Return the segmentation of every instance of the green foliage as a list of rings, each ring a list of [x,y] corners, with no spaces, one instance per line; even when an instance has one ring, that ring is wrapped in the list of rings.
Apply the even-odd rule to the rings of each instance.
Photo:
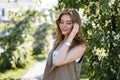
[[[48,53],[48,50],[50,46],[50,40],[51,40],[49,36],[51,36],[52,33],[51,30],[53,31],[54,27],[53,26],[55,25],[52,24],[54,20],[54,17],[52,16],[56,16],[52,13],[55,13],[53,11],[55,10],[49,9],[45,9],[44,11],[44,8],[41,12],[41,18],[40,23],[33,34],[32,34],[35,40],[32,47],[33,47],[33,55],[35,55],[43,53],[44,55],[44,53]]]
[[[27,37],[27,33],[28,35],[30,28],[31,30],[30,22],[31,18],[33,18],[36,12],[37,11],[29,11],[29,10],[21,14],[22,15],[20,19],[17,21],[13,21],[12,19],[8,25],[10,27],[4,28],[6,29],[1,30],[0,37],[0,45],[3,50],[3,51],[0,55],[0,69],[7,68],[13,68],[24,67],[25,65],[26,58],[28,54],[26,50],[27,50],[23,45],[24,41],[25,43],[25,38]]]
[[[49,31],[50,30],[52,25],[46,23],[47,19],[47,16],[49,16],[42,12],[44,12],[44,10],[40,12],[39,11],[32,10],[28,10],[24,11],[18,11],[17,13],[10,11],[9,12],[9,19],[10,17],[11,21],[5,25],[5,28],[2,27],[0,31],[0,50],[3,50],[1,51],[0,52],[0,69],[7,68],[12,68],[16,69],[17,68],[24,67],[26,66],[26,62],[29,56],[31,56],[31,54],[37,54],[37,55],[42,53],[46,53],[47,49],[48,51],[49,42],[47,38],[46,37],[50,34]]]
[[[57,4],[59,5],[57,9],[59,9],[60,7],[61,10],[65,8],[74,8],[78,10],[81,8],[82,9],[84,9],[83,16],[86,16],[86,20],[83,23],[83,28],[84,34],[89,45],[89,47],[85,55],[85,61],[83,69],[84,71],[88,76],[91,80],[119,80],[120,78],[120,40],[120,1],[118,0],[80,0],[62,0],[58,0],[59,3]]]
[[[33,36],[34,36],[35,40],[35,42],[33,44],[33,54],[35,54],[44,53],[45,49],[46,45],[47,47],[49,43],[48,42],[46,38],[46,37],[48,34],[48,30],[50,29],[50,25],[46,23],[44,23],[40,25],[36,30]]]

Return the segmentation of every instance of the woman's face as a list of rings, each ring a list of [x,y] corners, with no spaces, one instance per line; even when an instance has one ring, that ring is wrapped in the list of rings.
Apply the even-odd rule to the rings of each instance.
[[[66,14],[64,15],[62,15],[59,26],[61,31],[63,35],[69,35],[72,30],[73,26],[72,20],[70,16],[71,15]]]

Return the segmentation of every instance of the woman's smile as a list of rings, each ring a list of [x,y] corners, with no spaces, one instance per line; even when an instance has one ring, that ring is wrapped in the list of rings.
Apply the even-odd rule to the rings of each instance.
[[[68,31],[68,29],[62,29],[62,32],[64,32]]]
[[[63,35],[64,34],[69,34],[70,33],[70,29],[61,29]]]

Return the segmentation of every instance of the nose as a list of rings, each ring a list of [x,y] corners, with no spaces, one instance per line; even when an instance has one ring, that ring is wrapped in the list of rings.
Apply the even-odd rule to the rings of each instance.
[[[67,26],[65,22],[62,26],[65,27]]]

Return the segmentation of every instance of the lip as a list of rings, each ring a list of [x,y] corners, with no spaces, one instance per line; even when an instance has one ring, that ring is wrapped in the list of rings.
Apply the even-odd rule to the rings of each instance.
[[[69,29],[62,29],[62,31],[67,31]]]
[[[62,32],[67,32],[67,30],[62,30]]]

